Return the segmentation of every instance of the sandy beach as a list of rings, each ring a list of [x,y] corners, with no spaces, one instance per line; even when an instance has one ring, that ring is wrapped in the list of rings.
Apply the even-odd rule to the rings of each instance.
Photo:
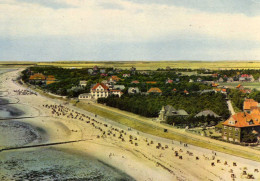
[[[254,180],[260,180],[260,163],[222,153],[220,153],[190,145],[145,134],[102,118],[68,104],[61,100],[55,99],[55,100],[39,95],[19,95],[15,90],[24,90],[24,87],[13,81],[18,75],[20,71],[16,70],[0,75],[0,104],[0,148],[5,150],[0,151],[0,180],[93,180],[138,180],[157,181],[188,180],[192,181],[199,180],[246,180],[247,175],[252,173]],[[69,143],[49,145],[44,145],[51,143],[64,143],[62,142],[75,141]],[[22,148],[24,146],[32,146],[34,145],[40,145],[36,147]],[[19,149],[7,150],[15,147]]]

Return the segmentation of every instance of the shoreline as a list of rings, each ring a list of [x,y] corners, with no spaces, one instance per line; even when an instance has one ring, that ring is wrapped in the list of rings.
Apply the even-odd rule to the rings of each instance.
[[[85,111],[81,110],[70,105],[66,105],[70,111],[64,115],[56,115],[59,113],[58,108],[55,109],[58,113],[52,113],[53,109],[44,107],[43,104],[54,105],[58,106],[62,101],[52,100],[43,96],[19,96],[12,92],[8,95],[14,97],[19,97],[21,103],[34,107],[39,109],[39,115],[34,118],[31,118],[25,121],[38,127],[44,129],[49,136],[48,142],[77,140],[91,138],[94,140],[64,145],[52,146],[49,148],[59,148],[67,150],[67,152],[83,155],[90,155],[124,172],[136,180],[170,180],[230,180],[230,171],[231,167],[238,178],[239,177],[243,167],[247,167],[249,172],[254,174],[255,177],[260,179],[260,174],[254,173],[254,169],[260,167],[260,163],[233,156],[227,157],[226,154],[217,153],[216,158],[212,159],[213,154],[202,148],[191,146],[185,148],[183,144],[179,144],[175,141],[173,145],[167,140],[146,134],[137,134],[137,130],[128,131],[126,126],[119,126],[107,120],[102,120],[93,116]],[[4,81],[10,90],[21,89],[25,89],[11,81],[11,77],[15,77],[18,71],[9,73],[9,80]],[[127,134],[123,136],[125,142],[118,138],[119,133],[114,131],[116,137],[111,136],[114,134],[108,135],[108,132],[115,128],[122,130]],[[83,117],[83,121],[79,119],[75,119],[76,111],[81,115],[83,114],[96,119],[96,122]],[[236,157],[237,167],[231,166],[234,158]],[[98,127],[106,132],[105,137],[101,137],[102,135]],[[132,145],[128,138],[131,134],[134,137]],[[159,150],[155,146],[160,143],[162,146]],[[73,113],[74,118],[68,117],[69,113]],[[175,156],[176,150],[182,158]],[[226,160],[229,165],[223,165]],[[221,163],[215,162],[218,158]],[[194,158],[199,156],[199,161]],[[210,166],[213,161],[215,166]],[[35,150],[31,148],[27,150]],[[150,144],[152,140],[154,143]]]

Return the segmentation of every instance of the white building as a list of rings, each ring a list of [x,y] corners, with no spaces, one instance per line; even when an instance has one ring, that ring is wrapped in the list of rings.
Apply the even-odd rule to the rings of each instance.
[[[84,100],[88,99],[86,100],[93,99],[93,97],[90,93],[86,93],[84,94],[80,94],[78,97],[79,100],[83,100],[86,99]]]
[[[110,92],[109,93],[109,89],[105,84],[99,83],[96,84],[96,85],[92,87],[91,91],[91,95],[96,99],[100,98],[104,98],[108,97]]]
[[[87,81],[83,80],[84,81],[80,81],[80,86],[82,87],[86,87],[87,85]]]
[[[120,91],[122,90],[110,90],[111,94],[114,95],[118,95],[116,96],[121,97],[123,94],[124,93]]]

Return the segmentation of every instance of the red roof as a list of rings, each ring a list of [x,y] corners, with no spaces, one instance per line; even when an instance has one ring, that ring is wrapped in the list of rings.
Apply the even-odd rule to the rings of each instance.
[[[245,110],[249,110],[254,107],[257,107],[258,106],[258,102],[254,101],[256,100],[251,99],[247,99],[244,101],[243,108]]]
[[[158,82],[154,81],[146,81],[147,84],[156,84]]]
[[[158,88],[157,87],[152,87],[154,88],[150,88],[148,91],[148,93],[162,93],[162,91]]]
[[[41,73],[37,73],[33,75],[31,75],[29,79],[32,80],[44,80],[47,78]]]
[[[141,83],[137,80],[135,80],[130,83],[132,83],[136,84]]]
[[[105,90],[109,90],[109,89],[105,84],[101,83],[97,83],[92,89],[93,90],[97,90],[95,89],[99,86],[102,86]]]
[[[237,113],[233,115],[227,120],[223,123],[221,124],[234,127],[247,127],[256,126],[260,126],[260,121],[259,123],[260,117],[260,115],[251,115],[248,113],[244,112],[241,112]]]
[[[242,74],[241,77],[245,77],[246,78],[250,77],[250,75],[246,74]]]
[[[184,90],[184,93],[186,94],[190,93],[186,90]]]

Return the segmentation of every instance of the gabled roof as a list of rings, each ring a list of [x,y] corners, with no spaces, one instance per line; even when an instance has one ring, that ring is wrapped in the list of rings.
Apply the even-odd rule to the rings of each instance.
[[[202,111],[196,115],[195,116],[195,117],[208,116],[212,116],[218,118],[216,117],[221,117],[212,111],[210,110],[205,110],[203,111]]]
[[[243,106],[244,111],[245,110],[249,110],[253,107],[257,107],[258,106],[258,102],[254,101],[256,100],[250,99],[245,99]]]
[[[92,90],[96,90],[98,86],[102,86],[105,90],[109,90],[109,89],[105,84],[101,83],[97,83],[96,85],[92,87]]]
[[[159,88],[155,87],[153,87],[149,89],[148,92],[149,93],[162,93],[162,92]]]
[[[44,80],[47,78],[41,73],[37,73],[33,75],[31,75],[29,79],[32,80]]]
[[[147,84],[156,84],[158,82],[154,81],[146,81]]]
[[[137,80],[135,80],[130,83],[132,83],[136,84],[141,83]]]
[[[254,116],[249,114],[249,113],[244,112],[241,112],[237,113],[233,115],[227,120],[222,124],[225,125],[235,127],[247,127],[260,126],[260,121],[259,123],[260,117],[260,115],[254,115]]]

